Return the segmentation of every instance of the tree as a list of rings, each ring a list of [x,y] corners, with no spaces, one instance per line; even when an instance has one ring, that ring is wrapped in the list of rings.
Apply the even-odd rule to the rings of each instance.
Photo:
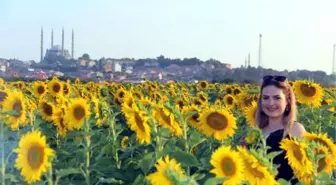
[[[86,54],[83,54],[81,58],[84,60],[90,60],[90,58],[89,54],[85,53]]]

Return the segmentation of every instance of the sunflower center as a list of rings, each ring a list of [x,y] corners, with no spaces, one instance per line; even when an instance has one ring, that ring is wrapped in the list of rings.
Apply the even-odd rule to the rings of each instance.
[[[45,92],[45,88],[42,86],[38,86],[37,90],[38,94],[43,94]]]
[[[202,88],[206,88],[207,87],[207,83],[205,82],[201,82],[201,86]]]
[[[306,96],[308,97],[312,97],[314,96],[316,92],[316,88],[308,85],[309,84],[302,84],[300,87],[301,92]]]
[[[6,92],[0,92],[0,102],[4,101],[8,95]]]
[[[49,116],[50,116],[54,113],[53,112],[51,105],[50,105],[47,103],[43,103],[43,109],[45,113]]]
[[[264,178],[264,174],[256,168],[251,167],[254,166],[256,166],[251,163],[249,163],[245,162],[245,164],[246,170],[252,174],[252,176],[254,176],[260,179],[263,179]]]
[[[325,168],[327,164],[325,159],[327,158],[324,157],[320,159],[319,158],[317,172],[319,173],[320,172]],[[316,155],[320,155],[325,154],[323,155],[327,154],[321,151],[320,151],[316,153],[318,154]]]
[[[193,120],[197,122],[199,122],[198,119],[200,115],[199,116],[198,112],[194,114],[193,115],[191,118]],[[194,111],[196,111],[195,109]]]
[[[232,93],[232,89],[231,88],[227,88],[229,89],[226,89],[227,94],[231,94]]]
[[[75,107],[74,112],[74,116],[76,119],[77,120],[81,120],[85,115],[85,111],[83,107],[79,105],[80,106]]]
[[[166,124],[171,125],[170,118],[171,117],[167,116],[163,110],[164,109],[160,109],[159,113],[161,117]]]
[[[143,124],[143,120],[139,114],[140,113],[136,113],[134,114],[135,116],[135,121],[139,129],[143,132],[145,132],[145,128]]]
[[[67,85],[64,85],[63,88],[63,92],[66,96],[69,92],[69,90]]]
[[[56,83],[51,87],[53,87],[53,91],[57,93],[59,92],[61,88],[60,84]]]
[[[221,114],[217,112],[214,112],[210,114],[207,118],[207,124],[212,128],[216,130],[222,130],[226,128],[228,124],[228,119],[224,116]]]
[[[240,93],[241,91],[238,89],[234,89],[233,94],[236,95]]]
[[[225,176],[233,176],[236,172],[235,164],[233,163],[232,159],[227,157],[228,158],[223,158],[221,163],[223,172],[224,172]]]
[[[118,97],[121,98],[123,98],[125,94],[122,90],[121,92],[120,92]]]
[[[27,157],[28,163],[31,168],[35,170],[39,168],[42,164],[44,160],[44,151],[43,147],[38,144],[35,144],[29,148],[28,151]]]
[[[227,103],[230,105],[234,104],[233,103],[233,98],[229,96],[227,99]]]
[[[22,108],[22,104],[20,100],[16,101],[13,105],[13,110],[14,110],[19,114],[14,116],[16,117],[19,117],[21,114]]]
[[[301,148],[297,146],[293,148],[293,154],[297,160],[301,162],[301,161],[303,157],[302,153],[300,149]]]

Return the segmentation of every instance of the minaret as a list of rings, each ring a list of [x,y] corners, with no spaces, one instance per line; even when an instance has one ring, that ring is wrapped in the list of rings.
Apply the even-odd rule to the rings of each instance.
[[[72,39],[71,52],[71,56],[73,60],[74,58],[74,31],[72,28]]]
[[[261,61],[262,57],[262,34],[260,34],[259,37],[259,52],[258,63],[258,67],[262,67]]]
[[[43,26],[41,29],[41,49],[40,47],[41,51],[41,57],[40,62],[44,61],[43,60]]]
[[[64,56],[64,27],[62,30],[62,56]]]
[[[51,35],[51,48],[54,46],[53,41],[54,39],[53,34],[53,30],[52,28]]]
[[[245,68],[247,68],[247,61],[245,57]]]
[[[250,64],[250,54],[248,54],[248,67],[252,66]]]
[[[336,65],[335,62],[335,56],[336,44],[334,44],[333,49],[333,55],[332,68],[332,74],[336,75],[336,71],[335,66]]]

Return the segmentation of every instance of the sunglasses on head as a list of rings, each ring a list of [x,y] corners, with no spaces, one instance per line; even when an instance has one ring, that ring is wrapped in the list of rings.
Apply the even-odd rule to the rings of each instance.
[[[263,77],[263,81],[268,81],[275,80],[273,81],[283,82],[287,80],[288,79],[284,76],[276,76],[268,75]]]

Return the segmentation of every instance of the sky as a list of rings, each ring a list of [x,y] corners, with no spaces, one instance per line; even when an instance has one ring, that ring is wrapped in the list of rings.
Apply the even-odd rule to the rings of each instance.
[[[65,31],[65,48],[71,50],[71,32],[74,28],[75,36],[75,59],[87,52],[94,60],[102,57],[121,58],[125,57],[138,59],[143,58],[155,58],[161,55],[170,58],[187,58],[196,57],[202,60],[213,58],[236,67],[242,66],[250,53],[251,66],[258,66],[259,40],[259,34],[262,34],[262,52],[261,63],[263,67],[278,70],[295,70],[299,69],[316,70],[322,70],[329,74],[332,72],[333,45],[336,44],[336,0],[284,0],[280,1],[258,0],[168,0],[122,0],[59,0],[55,1],[47,0],[0,0],[0,58],[17,58],[23,60],[40,60],[40,31],[42,26],[44,31],[44,50],[50,47],[51,28],[54,30],[54,44],[61,45],[61,37],[62,27]]]

